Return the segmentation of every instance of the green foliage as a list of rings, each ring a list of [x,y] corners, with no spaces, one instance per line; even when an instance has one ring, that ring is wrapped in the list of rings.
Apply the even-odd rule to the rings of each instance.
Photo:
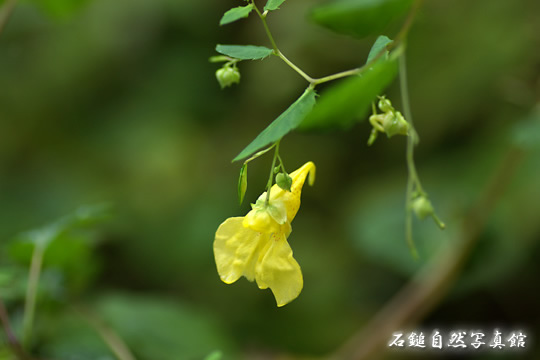
[[[393,40],[392,40],[387,37],[383,35],[380,35],[376,40],[372,47],[371,48],[367,59],[366,64],[369,63],[378,56],[381,51],[386,48],[389,44],[393,42]],[[388,51],[387,50],[383,56],[384,59],[387,59],[388,55]]]
[[[240,171],[240,173],[238,183],[238,195],[239,203],[242,204],[247,188],[247,170],[248,164],[244,163]]]
[[[396,75],[397,71],[397,64],[395,59],[377,61],[371,68],[363,71],[360,75],[341,80],[322,93],[320,98],[313,110],[305,119],[300,126],[300,130],[323,129],[333,127],[343,128],[344,129],[349,128],[357,121],[364,118],[370,109],[372,101],[392,82]]]
[[[224,14],[220,21],[220,25],[225,25],[236,21],[240,19],[248,17],[251,12],[254,8],[253,4],[248,4],[250,5],[236,7],[229,10]]]
[[[251,60],[264,59],[272,54],[273,50],[263,46],[243,45],[216,45],[216,51],[220,53],[231,57],[236,59],[247,60]]]
[[[31,0],[35,3],[46,12],[50,15],[57,18],[64,18],[68,17],[80,9],[88,3],[89,3],[89,0]]]
[[[283,4],[285,0],[268,0],[264,8],[265,11],[273,11],[279,9],[279,7]]]
[[[209,314],[201,312],[179,302],[157,297],[138,297],[134,295],[109,295],[101,298],[97,304],[97,313],[121,336],[136,355],[143,359],[160,359],[164,360],[189,359],[200,359],[216,349],[224,351],[231,350],[231,346],[223,330],[216,323]]]
[[[321,6],[313,10],[311,16],[314,21],[320,25],[339,33],[350,35],[361,38],[379,33],[391,22],[406,12],[412,4],[412,0],[339,0],[326,5]]]
[[[297,128],[311,110],[315,104],[316,93],[312,88],[308,88],[297,100],[265,129],[243,150],[235,157],[233,161],[238,161],[250,155],[258,150],[279,140],[289,132]]]

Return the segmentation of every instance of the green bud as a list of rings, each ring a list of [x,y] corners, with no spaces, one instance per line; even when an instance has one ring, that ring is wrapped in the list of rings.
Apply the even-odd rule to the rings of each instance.
[[[216,77],[222,89],[226,87],[230,86],[235,83],[238,84],[240,81],[240,73],[238,68],[226,65],[216,71]]]
[[[393,112],[394,110],[393,105],[392,107],[391,101],[387,99],[383,96],[384,97],[381,97],[378,103],[378,106],[381,111],[386,113],[389,112]]]
[[[238,184],[238,195],[239,203],[242,204],[247,188],[247,163],[244,163],[240,171],[239,179]]]
[[[384,117],[382,121],[383,127],[388,137],[389,138],[395,135],[408,135],[409,125],[400,112],[388,112]]]
[[[291,190],[292,183],[292,179],[288,174],[284,173],[279,173],[276,177],[276,184],[282,189],[290,192]]]
[[[412,203],[412,209],[418,218],[421,220],[425,219],[426,217],[434,215],[434,210],[432,205],[430,201],[424,196],[420,196],[416,198],[415,198]]]

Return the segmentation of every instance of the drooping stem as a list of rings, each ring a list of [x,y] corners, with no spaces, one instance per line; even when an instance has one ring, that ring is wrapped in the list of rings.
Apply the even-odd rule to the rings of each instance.
[[[413,240],[412,227],[412,223],[413,219],[412,214],[412,208],[413,192],[415,189],[420,192],[423,192],[416,170],[414,159],[414,147],[418,140],[418,136],[415,130],[410,107],[406,68],[405,49],[399,57],[399,67],[400,89],[402,100],[402,104],[405,116],[409,124],[409,135],[407,138],[406,161],[408,170],[408,177],[406,189],[405,214],[406,212],[405,223],[405,230],[406,240],[412,254],[416,258],[418,258],[418,253]]]
[[[275,144],[275,150],[273,159],[270,171],[270,173],[267,185],[266,204],[268,204],[269,203],[271,188],[273,184],[274,175],[274,171],[275,165],[279,155],[279,145],[281,140],[278,140]]]
[[[30,345],[35,311],[38,288],[45,248],[39,243],[35,243],[34,249],[31,261],[29,276],[24,308],[22,342],[23,347],[27,349]]]

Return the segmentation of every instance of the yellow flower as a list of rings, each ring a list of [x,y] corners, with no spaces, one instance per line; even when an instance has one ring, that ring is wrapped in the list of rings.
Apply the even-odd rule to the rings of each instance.
[[[309,173],[309,184],[313,184],[315,172],[315,166],[311,161],[289,175],[293,180],[290,192],[282,189],[275,185],[271,188],[269,202],[266,204],[266,192],[261,195],[251,211],[244,217],[235,217],[229,218],[220,225],[216,233],[214,244],[214,254],[218,272],[222,281],[228,284],[234,283],[243,275],[250,281],[256,281],[259,288],[264,289],[270,288],[275,296],[277,306],[281,307],[295,299],[301,291],[303,286],[303,279],[300,267],[293,257],[293,251],[286,240],[292,231],[291,223],[299,209],[300,203],[301,191],[306,178]]]

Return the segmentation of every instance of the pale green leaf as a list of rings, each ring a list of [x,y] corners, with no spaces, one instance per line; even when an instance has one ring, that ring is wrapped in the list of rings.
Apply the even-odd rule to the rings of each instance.
[[[368,63],[377,57],[381,51],[386,48],[386,46],[393,42],[393,40],[392,40],[387,37],[383,35],[382,35],[377,38],[370,51],[367,59],[366,63]],[[385,51],[387,57],[389,51]]]
[[[267,3],[264,8],[265,11],[273,11],[279,9],[279,8],[283,3],[286,0],[268,0]]]
[[[250,5],[236,7],[229,10],[224,14],[220,21],[220,25],[223,25],[231,23],[236,21],[242,18],[245,18],[249,16],[254,7],[253,4],[248,4]]]
[[[233,161],[236,161],[244,158],[250,155],[256,151],[279,140],[288,133],[298,127],[298,126],[312,109],[315,104],[316,92],[309,87],[293,104],[256,137]]]
[[[252,60],[263,59],[267,57],[272,54],[273,50],[263,46],[243,45],[216,45],[216,51],[224,55],[234,58],[244,60]]]
[[[349,128],[357,121],[365,117],[371,106],[372,101],[390,84],[397,74],[397,63],[394,58],[393,60],[381,61],[377,62],[370,68],[365,70],[359,75],[342,80],[322,94],[317,104],[309,115],[305,119],[302,123],[299,128],[303,130],[333,127]]]
[[[407,12],[412,3],[412,0],[340,0],[314,9],[311,15],[312,19],[317,23],[336,32],[359,37],[363,37],[379,33],[391,22]]]

